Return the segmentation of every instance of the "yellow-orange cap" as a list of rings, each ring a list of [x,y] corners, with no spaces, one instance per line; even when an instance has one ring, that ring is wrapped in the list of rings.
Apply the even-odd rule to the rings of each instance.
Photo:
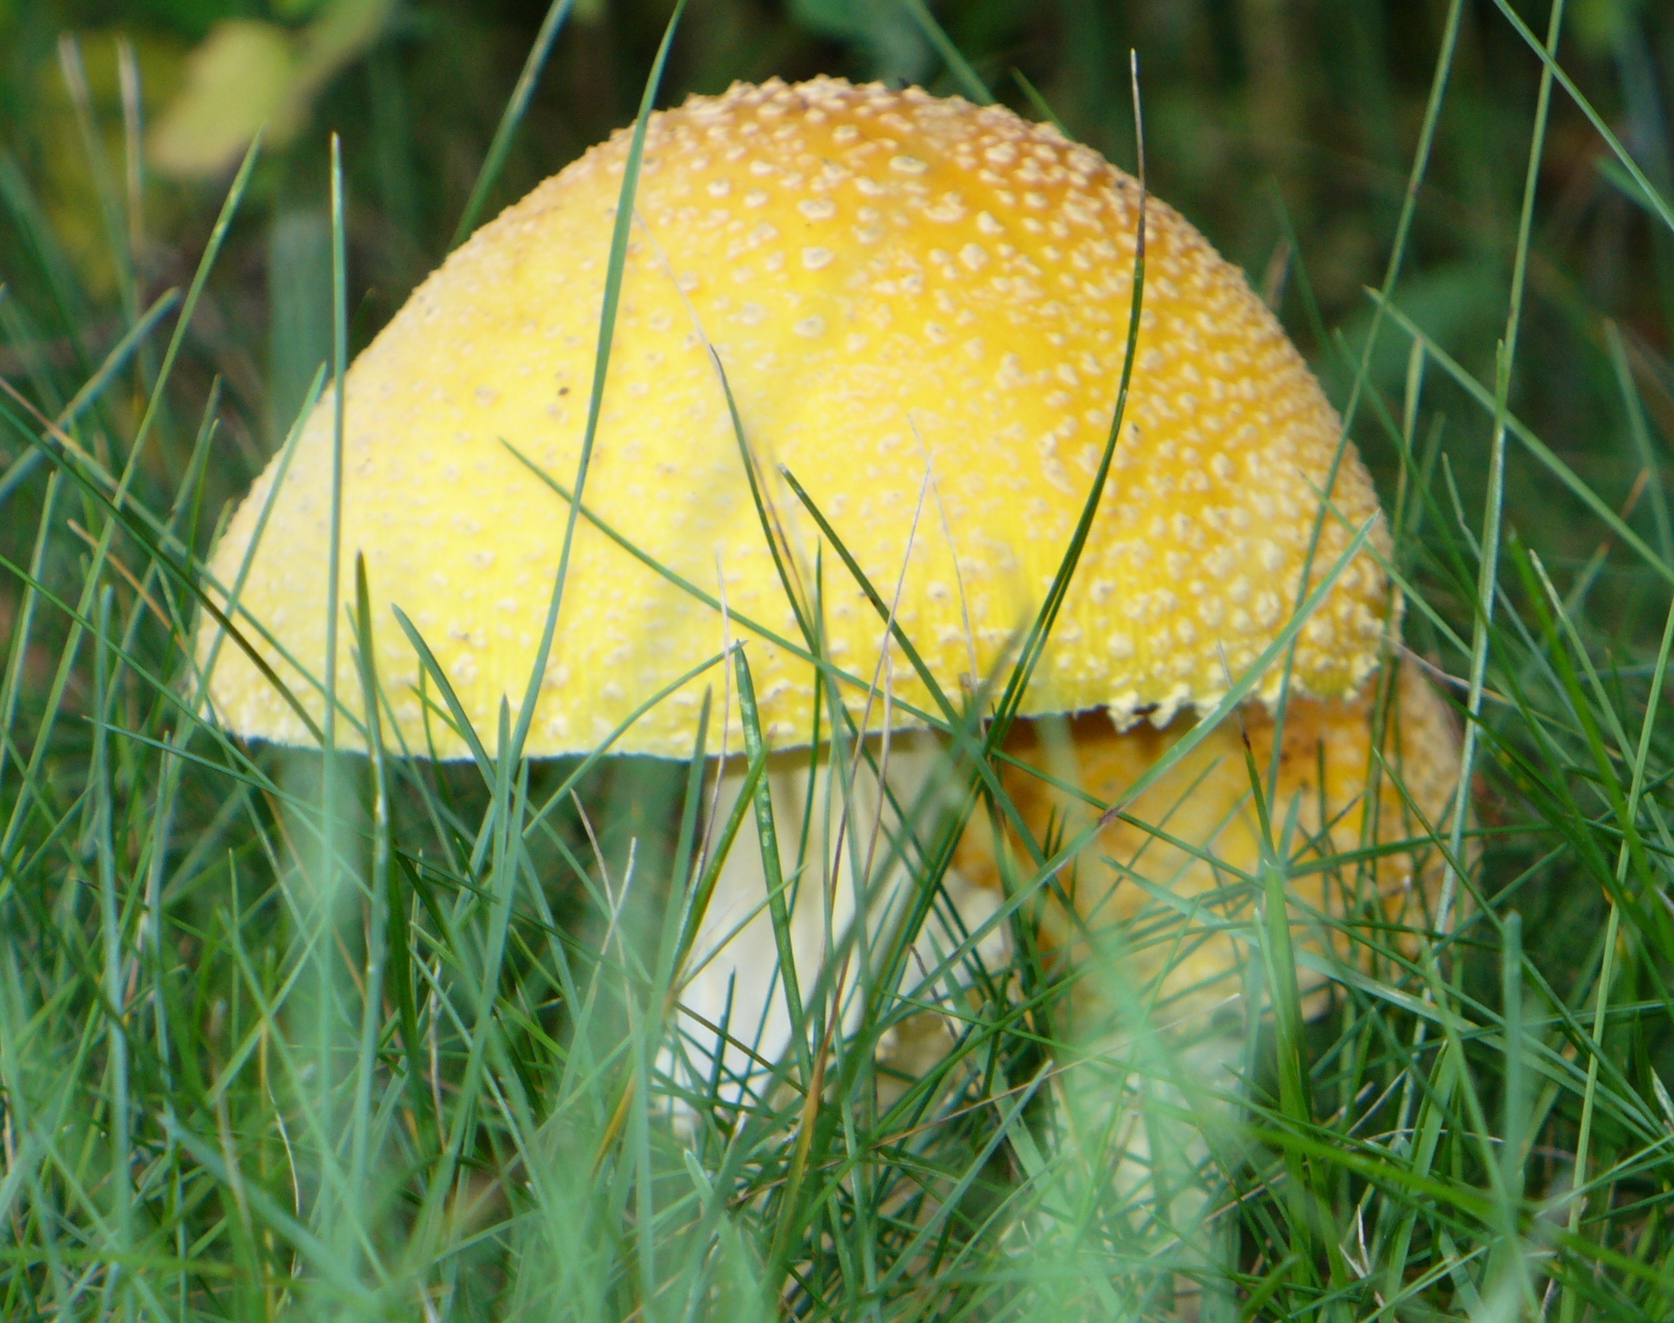
[[[778,463],[794,472],[886,599],[905,573],[898,618],[945,690],[997,669],[1040,603],[1087,496],[1111,420],[1127,335],[1138,210],[1138,186],[1091,151],[1001,108],[821,79],[735,88],[652,119],[586,507],[655,560],[729,606],[731,637],[752,639],[747,620],[795,640],[796,628],[753,506],[710,344],[714,346],[810,586],[820,537],[773,473]],[[626,132],[595,148],[482,229],[419,289],[349,372],[342,530],[344,601],[356,551],[367,558],[382,678],[410,744],[422,750],[416,660],[387,610],[396,603],[416,622],[490,745],[501,695],[521,702],[544,618],[567,506],[502,445],[509,442],[566,487],[573,483],[588,405],[610,234],[629,149]],[[1025,714],[1109,707],[1121,721],[1215,700],[1286,626],[1337,449],[1340,423],[1304,363],[1242,276],[1174,211],[1154,201],[1147,208],[1148,267],[1133,389],[1111,477],[1071,592],[1024,704]],[[723,617],[582,524],[527,751],[538,756],[589,749],[653,693],[724,643]],[[323,669],[332,413],[328,398],[306,425],[240,602],[315,676]],[[1372,554],[1360,553],[1301,632],[1290,683],[1300,694],[1350,693],[1376,663],[1385,587]],[[306,728],[240,652],[223,647],[210,691],[224,722],[249,736],[308,743]],[[828,548],[823,557],[824,642],[836,667],[869,678],[883,639],[883,624]],[[791,745],[810,738],[814,671],[792,653],[754,637],[748,649],[769,739]],[[1351,447],[1337,474],[1315,561],[1316,580],[1378,509],[1371,482]],[[616,747],[663,755],[687,754],[701,681],[646,715]],[[235,516],[212,564],[223,584],[234,577],[274,478],[271,467]],[[924,688],[897,658],[896,697],[931,710]],[[271,650],[267,657],[317,714],[319,695]],[[346,646],[337,690],[359,692]],[[458,757],[463,744],[438,727],[438,753]]]

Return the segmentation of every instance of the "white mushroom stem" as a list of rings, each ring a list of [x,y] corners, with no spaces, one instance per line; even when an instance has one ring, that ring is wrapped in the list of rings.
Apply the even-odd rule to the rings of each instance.
[[[952,768],[937,738],[925,732],[895,732],[887,743],[870,741],[871,758],[833,757],[830,747],[771,753],[765,778],[771,795],[796,979],[808,1023],[827,1023],[836,1003],[839,1033],[853,1032],[874,982],[883,975],[883,953],[876,948],[910,906],[948,803]],[[680,1041],[663,1051],[662,1070],[677,1085],[706,1096],[719,1058],[717,1101],[726,1107],[761,1099],[770,1089],[774,1064],[793,1059],[791,1012],[781,969],[756,814],[748,810],[726,856],[684,974],[675,1028]],[[954,947],[995,912],[996,896],[949,871],[942,880],[943,896],[921,928],[899,988],[913,998],[950,994],[946,974],[932,987],[920,987]],[[716,833],[727,820],[745,784],[745,762],[735,758],[721,769],[715,800]],[[1004,932],[997,926],[979,946],[979,956],[992,967],[1004,960]],[[880,769],[893,796],[880,793]],[[710,1026],[726,1026],[725,1041]]]

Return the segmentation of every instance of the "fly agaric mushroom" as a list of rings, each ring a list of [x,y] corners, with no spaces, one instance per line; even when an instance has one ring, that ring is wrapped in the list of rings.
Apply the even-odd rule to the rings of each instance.
[[[1100,467],[1126,350],[1140,188],[1091,150],[1005,109],[823,78],[743,87],[651,117],[608,374],[557,633],[524,750],[532,757],[587,752],[729,637],[746,641],[778,811],[788,812],[810,763],[818,689],[746,475],[737,428],[768,479],[780,465],[796,476],[871,584],[897,589],[894,615],[940,690],[952,693],[1001,669],[1053,579]],[[1297,635],[1289,666],[1259,675],[1254,696],[1271,702],[1288,682],[1292,713],[1357,692],[1375,667],[1389,626],[1378,556],[1389,549],[1371,482],[1308,368],[1244,279],[1177,212],[1152,201],[1146,213],[1147,274],[1130,398],[1080,564],[1020,709],[1022,716],[1104,710],[1110,739],[1149,749],[1155,736],[1116,734],[1146,716],[1156,728],[1216,703],[1278,638],[1305,592],[1337,575]],[[525,694],[558,559],[567,501],[530,469],[573,483],[587,415],[610,232],[630,152],[626,130],[592,150],[484,227],[423,284],[349,371],[341,484],[341,565],[363,555],[376,622],[376,662],[407,748],[458,759],[468,744],[444,722],[426,723],[415,656],[388,616],[396,604],[415,622],[491,753],[500,703]],[[210,566],[221,584],[232,584],[270,501],[265,537],[248,561],[237,609],[269,631],[252,646],[319,718],[332,489],[330,400],[306,424],[280,490],[271,465],[231,521]],[[823,664],[847,712],[866,712],[886,628],[853,575],[841,572],[804,508],[769,491],[788,551],[817,590]],[[222,648],[208,690],[220,719],[237,734],[311,744],[310,728],[244,652]],[[705,1005],[774,986],[760,915],[699,972],[688,994]],[[706,676],[627,724],[613,751],[688,758]],[[715,915],[759,912],[767,901],[748,821],[715,899]],[[891,641],[890,712],[899,725],[935,709],[934,696]],[[355,661],[341,649],[335,692],[354,711]],[[809,886],[815,961],[829,936]],[[770,1059],[785,1047],[775,1028],[755,1048]],[[1349,556],[1354,532],[1370,524],[1369,546]],[[933,757],[902,757],[929,776]],[[735,712],[725,747],[741,748]]]

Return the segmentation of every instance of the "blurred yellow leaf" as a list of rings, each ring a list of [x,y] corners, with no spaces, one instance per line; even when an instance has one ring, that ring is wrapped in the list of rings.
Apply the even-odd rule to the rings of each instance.
[[[293,40],[282,28],[260,21],[237,19],[219,22],[188,59],[186,85],[155,124],[150,134],[149,155],[156,168],[176,177],[215,176],[237,161],[257,132],[265,126],[273,139],[281,142],[297,130],[301,109],[291,94],[299,67]]]
[[[231,169],[259,130],[265,128],[269,144],[283,147],[304,124],[316,94],[338,73],[372,45],[385,29],[395,0],[331,0],[307,27],[295,32],[267,22],[238,19],[217,24],[189,59],[186,86],[154,126],[149,144],[152,164],[164,173],[184,178],[213,176]]]

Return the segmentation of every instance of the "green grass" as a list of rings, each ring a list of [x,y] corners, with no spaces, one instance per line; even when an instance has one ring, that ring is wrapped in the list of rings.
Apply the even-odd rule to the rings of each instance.
[[[1673,728],[1663,687],[1674,639],[1674,552],[1665,425],[1674,418],[1672,162],[1655,130],[1674,26],[1661,11],[1577,0],[1552,63],[1549,9],[1508,4],[1320,8],[1312,39],[1244,4],[1170,27],[1157,10],[1064,4],[1048,23],[998,1],[873,11],[843,30],[829,5],[802,5],[802,25],[734,3],[691,6],[657,97],[777,70],[899,71],[1026,106],[1037,96],[1119,161],[1134,159],[1123,37],[1141,42],[1150,177],[1273,291],[1381,480],[1412,649],[1452,681],[1474,796],[1418,834],[1451,862],[1446,900],[1414,937],[1355,926],[1371,977],[1340,963],[1329,1010],[1304,1021],[1286,949],[1321,918],[1281,899],[1294,870],[1325,868],[1352,894],[1367,862],[1351,847],[1318,861],[1273,804],[1270,852],[1256,876],[1228,877],[1228,900],[1259,894],[1236,1084],[1202,1084],[1215,1027],[1174,1028],[1151,988],[1053,964],[1032,942],[1032,920],[1072,842],[1048,834],[1008,877],[1011,965],[986,969],[935,891],[964,818],[1004,820],[992,745],[973,712],[944,695],[959,814],[924,807],[901,842],[922,900],[884,940],[851,953],[869,1008],[852,1040],[828,1031],[831,980],[801,971],[796,1039],[775,1092],[743,1111],[701,1097],[690,1134],[670,1121],[656,1063],[712,865],[699,734],[692,762],[408,758],[374,720],[365,758],[239,745],[207,719],[190,643],[220,510],[470,215],[510,196],[604,127],[635,112],[667,10],[576,4],[575,30],[472,18],[429,6],[321,93],[318,123],[345,125],[341,163],[309,135],[252,156],[229,185],[160,188],[141,167],[138,98],[105,95],[208,23],[135,17],[137,60],[51,48],[42,14],[0,7],[5,122],[21,128],[0,161],[0,1153],[0,1311],[5,1317],[798,1318],[1651,1319],[1674,1315]],[[934,1003],[955,1044],[923,1078],[894,1079],[872,1050]],[[1064,1026],[1075,979],[1106,983],[1125,1052],[1094,1063]],[[449,67],[441,31],[504,53],[455,116],[422,96]],[[1188,945],[1213,920],[1158,907],[1112,942]],[[611,95],[564,130],[601,32],[613,34]],[[283,229],[314,294],[250,277]],[[1285,137],[1331,98],[1347,98],[1353,140]],[[340,602],[338,646],[370,657],[365,600]],[[941,967],[913,966],[905,946],[920,925],[946,926]],[[746,650],[715,664],[752,733]],[[798,599],[807,646],[817,653],[818,585]],[[558,475],[574,520],[586,517],[584,475]],[[820,575],[852,573],[834,536]],[[431,142],[470,146],[452,175]],[[445,678],[434,672],[435,720],[449,719]],[[1237,199],[1210,191],[1228,158]]]

